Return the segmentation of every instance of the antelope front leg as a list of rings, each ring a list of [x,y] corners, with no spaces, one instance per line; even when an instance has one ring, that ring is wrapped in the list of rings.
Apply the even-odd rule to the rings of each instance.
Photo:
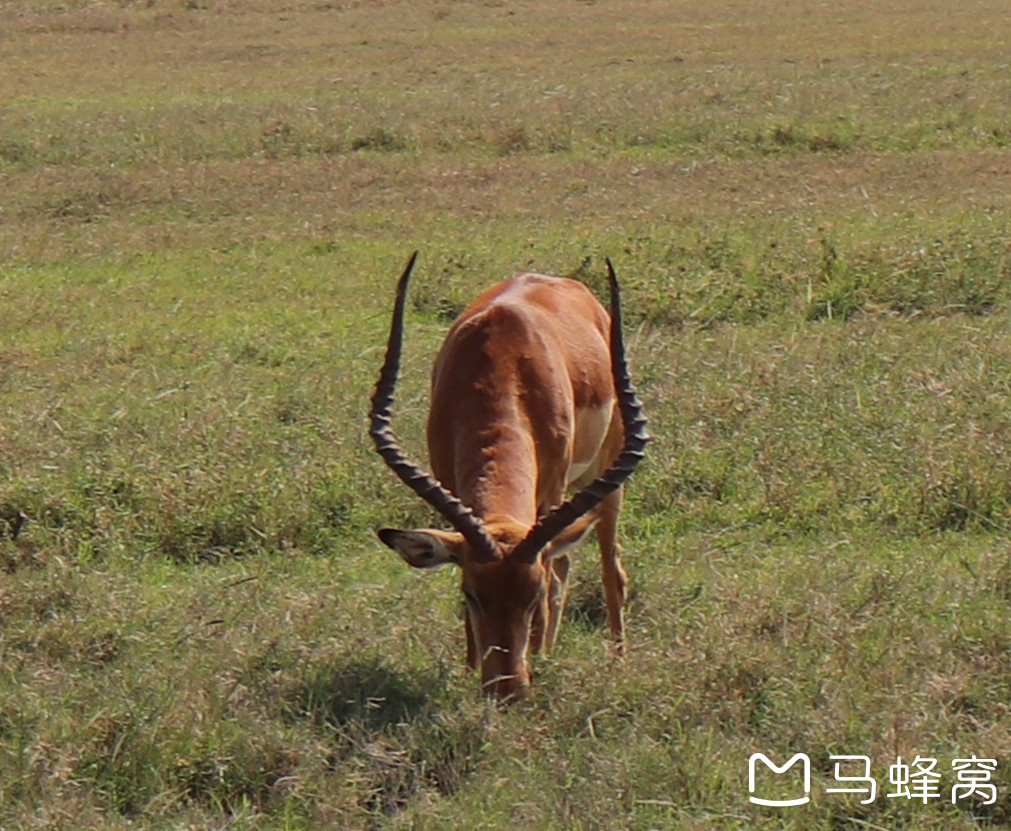
[[[623,656],[625,649],[624,620],[623,615],[627,597],[627,575],[621,564],[621,552],[616,540],[617,536],[617,522],[622,500],[622,493],[619,489],[606,498],[601,505],[599,521],[596,528],[602,559],[602,572],[606,603],[612,636],[617,654]]]
[[[564,610],[567,597],[567,585],[571,562],[568,555],[559,555],[550,561],[549,603],[547,626],[545,636],[545,652],[549,654],[553,650]]]

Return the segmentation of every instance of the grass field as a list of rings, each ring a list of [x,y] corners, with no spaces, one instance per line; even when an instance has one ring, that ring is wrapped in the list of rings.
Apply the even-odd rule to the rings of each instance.
[[[632,0],[346,0],[0,0],[0,829],[43,829],[802,829],[951,831],[1011,825],[1011,27],[1005,1]],[[399,270],[419,247],[397,420],[404,443],[421,459],[429,364],[450,320],[482,286],[523,268],[581,277],[600,292],[609,255],[624,283],[630,358],[656,441],[629,486],[622,531],[632,586],[628,656],[618,664],[609,653],[594,546],[578,555],[572,599],[555,656],[536,664],[533,700],[503,712],[484,703],[465,668],[457,574],[412,572],[373,538],[374,527],[427,525],[433,519],[371,451],[365,421]],[[779,763],[800,752],[811,758],[811,803],[779,809],[749,803],[748,758],[760,751]],[[890,798],[889,765],[937,759],[938,799]],[[995,759],[996,801],[953,797],[955,759]],[[868,756],[878,797],[832,793],[836,755]],[[758,785],[779,798],[796,795],[797,782],[766,775]]]

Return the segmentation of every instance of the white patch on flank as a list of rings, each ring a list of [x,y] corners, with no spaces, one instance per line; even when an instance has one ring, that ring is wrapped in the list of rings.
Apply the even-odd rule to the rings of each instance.
[[[572,461],[568,470],[567,479],[569,484],[578,481],[596,462],[608,430],[614,408],[612,401],[606,405],[578,410],[576,418],[577,428],[574,444]]]

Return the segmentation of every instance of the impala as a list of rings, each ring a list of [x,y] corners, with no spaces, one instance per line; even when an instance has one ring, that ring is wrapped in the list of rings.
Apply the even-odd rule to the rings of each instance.
[[[623,613],[627,580],[616,539],[622,485],[642,458],[648,438],[641,407],[630,381],[623,344],[619,287],[609,259],[611,316],[583,284],[567,279],[525,273],[495,285],[479,296],[455,321],[434,363],[427,435],[432,476],[406,459],[392,430],[390,413],[401,355],[405,298],[417,252],[413,253],[399,281],[385,361],[372,400],[370,432],[379,453],[399,477],[448,521],[455,531],[380,529],[377,536],[414,568],[428,568],[454,562],[462,570],[468,665],[480,669],[485,693],[506,700],[525,696],[531,683],[526,653],[552,649],[565,603],[570,551],[595,524],[602,557],[604,588],[611,632],[619,655],[624,647]],[[563,502],[570,485],[579,491]]]

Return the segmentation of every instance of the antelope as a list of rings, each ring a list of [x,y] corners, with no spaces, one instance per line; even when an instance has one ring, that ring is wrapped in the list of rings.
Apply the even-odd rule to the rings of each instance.
[[[468,666],[481,670],[482,687],[488,697],[509,701],[527,696],[532,681],[526,654],[552,650],[566,599],[570,551],[596,525],[610,628],[617,654],[624,652],[624,610],[627,580],[616,539],[623,484],[643,457],[647,440],[646,421],[630,379],[623,345],[619,284],[609,259],[610,316],[585,285],[570,279],[523,273],[489,288],[462,312],[448,333],[433,366],[427,439],[432,475],[407,460],[391,427],[391,411],[402,349],[404,309],[408,283],[418,252],[412,254],[398,284],[385,360],[372,398],[370,434],[380,455],[401,480],[442,515],[455,530],[378,530],[379,539],[412,567],[424,569],[451,563],[461,568]],[[569,485],[579,492],[563,502]]]

